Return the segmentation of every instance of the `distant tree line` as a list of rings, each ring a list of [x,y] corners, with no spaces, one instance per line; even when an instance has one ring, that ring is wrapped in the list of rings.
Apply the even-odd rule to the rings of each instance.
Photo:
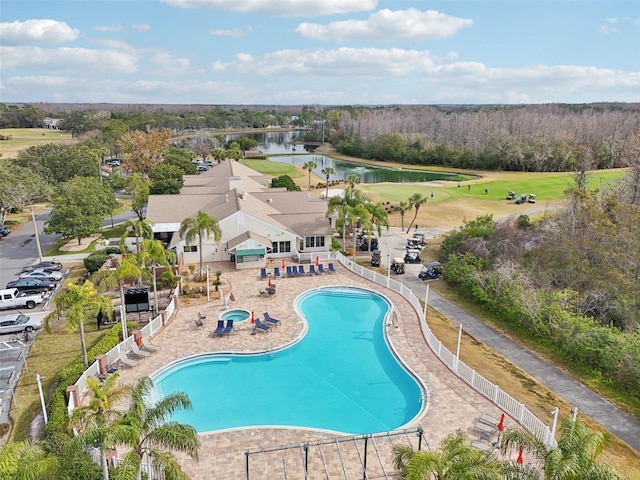
[[[573,171],[578,163],[588,163],[592,169],[627,167],[629,138],[640,125],[640,105],[565,105],[548,105],[476,107],[432,107],[428,106],[368,108],[338,111],[339,120],[328,123],[333,127],[330,139],[340,153],[375,160],[421,165],[438,165],[456,168],[526,171]]]

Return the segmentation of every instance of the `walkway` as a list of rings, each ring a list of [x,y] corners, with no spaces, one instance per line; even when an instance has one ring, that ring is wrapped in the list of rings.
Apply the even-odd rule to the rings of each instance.
[[[624,412],[608,401],[581,383],[507,337],[430,289],[428,305],[456,324],[462,324],[464,331],[486,344],[518,367],[532,375],[542,383],[602,426],[640,452],[640,422]],[[407,239],[410,235],[401,232],[399,228],[392,228],[387,232],[383,232],[380,243],[383,265],[387,264],[388,252],[393,257],[403,256]],[[405,275],[393,276],[396,280],[400,281],[413,290],[418,299],[426,296],[426,284],[417,278],[421,265],[407,265]],[[434,238],[438,232],[427,231],[429,238]]]

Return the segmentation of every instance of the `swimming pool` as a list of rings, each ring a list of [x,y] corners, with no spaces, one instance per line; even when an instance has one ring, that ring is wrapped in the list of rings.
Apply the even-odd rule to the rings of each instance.
[[[220,317],[220,319],[226,321],[232,319],[234,323],[238,323],[246,320],[250,318],[251,314],[248,310],[238,309],[232,309],[234,310],[229,310],[223,313]]]
[[[178,412],[173,419],[191,425],[199,432],[256,426],[284,426],[322,429],[351,434],[380,432],[400,428],[416,417],[423,407],[423,390],[411,374],[401,366],[388,347],[384,334],[384,320],[391,307],[385,298],[368,290],[340,287],[328,287],[307,292],[296,300],[296,309],[306,321],[308,329],[300,341],[279,351],[260,355],[239,355],[221,354],[200,356],[174,364],[153,377],[159,395],[177,391],[184,391],[192,401],[193,410]]]

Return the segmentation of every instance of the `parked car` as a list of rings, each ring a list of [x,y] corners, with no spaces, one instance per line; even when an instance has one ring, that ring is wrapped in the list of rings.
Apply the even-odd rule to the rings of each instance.
[[[514,200],[516,196],[516,192],[514,191],[509,191],[506,197],[506,200]]]
[[[12,288],[16,288],[21,291],[30,290],[54,290],[57,286],[56,282],[54,282],[47,280],[43,280],[26,278],[22,278],[17,280],[8,282],[6,286],[7,289]]]
[[[119,159],[112,159],[107,161],[107,164],[112,167],[119,167],[121,164],[121,160]]]
[[[211,167],[210,166],[205,164],[202,164],[197,166],[197,171],[200,172],[205,172],[209,170],[210,170]]]
[[[536,195],[534,194],[529,194],[528,201],[528,203],[536,203]]]
[[[63,266],[62,263],[53,261],[44,261],[33,265],[23,267],[21,273],[29,272],[40,269],[46,269],[58,271],[62,270]]]
[[[518,204],[522,204],[526,203],[527,199],[527,195],[526,194],[522,194],[516,199],[515,203]]]
[[[439,279],[442,274],[442,264],[437,261],[432,262],[424,263],[422,269],[418,276],[422,281],[429,280]]]
[[[44,280],[49,280],[55,282],[60,281],[64,276],[62,272],[54,270],[48,269],[38,269],[30,272],[25,272],[20,274],[18,278],[32,278]]]
[[[0,226],[0,238],[2,238],[7,236],[10,234],[10,230],[6,227],[4,226]]]
[[[36,305],[43,303],[46,297],[44,293],[31,294],[27,291],[20,291],[15,288],[12,289],[0,290],[0,309],[21,308],[26,308],[31,309],[36,307]]]
[[[20,333],[24,331],[31,332],[34,330],[42,328],[43,322],[42,318],[36,317],[30,317],[18,312],[17,314],[6,315],[0,316],[0,334]]]

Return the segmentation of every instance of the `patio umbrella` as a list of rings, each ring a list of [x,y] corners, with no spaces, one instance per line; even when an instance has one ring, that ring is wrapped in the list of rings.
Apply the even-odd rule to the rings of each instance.
[[[282,262],[282,269],[284,272],[285,268],[285,261],[283,257]]]
[[[504,429],[504,423],[505,415],[506,414],[502,413],[500,419],[500,421],[496,427],[499,433],[498,434],[498,438],[497,442],[499,445],[501,433]]]
[[[521,465],[524,463],[523,454],[523,448],[521,445],[519,448],[519,454],[517,458],[517,463]]]
[[[251,323],[254,324],[255,322],[255,320],[254,311],[251,311]]]
[[[319,258],[320,257],[316,256],[315,265],[317,268],[319,265]]]
[[[271,275],[269,275],[268,278],[268,287],[271,287]]]

